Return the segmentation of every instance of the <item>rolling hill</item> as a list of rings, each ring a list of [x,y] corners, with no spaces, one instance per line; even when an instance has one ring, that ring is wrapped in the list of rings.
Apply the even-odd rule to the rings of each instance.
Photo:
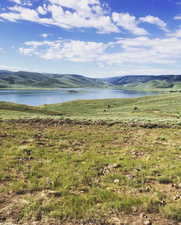
[[[171,89],[176,90],[181,89],[181,75],[160,75],[156,76],[152,75],[136,75],[134,76],[130,75],[128,76],[121,76],[104,79],[104,81],[109,83],[111,85],[115,86],[119,86],[120,88],[133,89]]]
[[[89,87],[102,87],[107,85],[104,81],[98,79],[90,78],[84,76],[73,74],[55,74],[41,73],[27,72],[23,71],[15,72],[6,71],[2,70],[4,71],[0,71],[0,88],[68,88]]]
[[[157,75],[159,76],[153,75],[131,75],[127,76],[120,76],[104,79],[106,81],[114,85],[121,85],[135,83],[140,83],[140,82],[144,83],[155,80],[160,81],[165,81],[169,83],[174,82],[181,82],[181,75]]]
[[[0,88],[69,88],[94,87],[98,88],[107,87],[114,87],[123,89],[152,90],[181,90],[181,75],[161,75],[157,76],[151,75],[141,75],[117,76],[117,77],[97,79],[75,74],[55,74],[43,73],[27,72],[23,71],[13,72],[4,70],[0,70]]]

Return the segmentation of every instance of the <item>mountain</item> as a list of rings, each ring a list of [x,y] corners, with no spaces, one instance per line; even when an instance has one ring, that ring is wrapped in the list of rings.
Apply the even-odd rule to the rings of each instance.
[[[159,76],[153,75],[130,75],[128,76],[121,76],[104,79],[103,80],[108,83],[110,84],[108,85],[119,86],[124,88],[135,89],[133,88],[144,89],[151,89],[156,88],[154,89],[173,88],[181,88],[181,75],[157,75]]]
[[[106,86],[106,82],[99,79],[89,78],[81,75],[71,74],[58,74],[38,73],[21,71],[15,72],[14,72],[2,70],[0,72],[0,88],[68,88],[89,87],[102,87]]]
[[[157,75],[159,76],[153,75],[130,75],[128,76],[121,76],[115,77],[104,79],[104,80],[113,85],[121,85],[135,83],[144,83],[155,80],[159,81],[174,82],[181,82],[181,75]]]
[[[181,75],[160,75],[156,76],[152,75],[134,75],[113,77],[109,78],[97,79],[75,74],[57,74],[43,73],[27,72],[23,71],[13,72],[4,70],[0,70],[0,88],[68,88],[91,87],[108,87],[108,86],[112,87],[116,87],[130,89],[169,89],[167,88],[176,89],[181,89]]]

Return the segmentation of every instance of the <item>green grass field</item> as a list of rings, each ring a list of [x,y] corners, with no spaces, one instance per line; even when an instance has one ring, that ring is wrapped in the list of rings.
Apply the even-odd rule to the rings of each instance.
[[[164,225],[178,225],[181,221],[181,110],[181,93],[173,93],[133,99],[117,99],[77,101],[53,105],[46,105],[39,107],[34,107],[0,102],[0,224],[5,225],[9,224],[64,225],[90,224],[95,225],[141,225],[145,224]]]

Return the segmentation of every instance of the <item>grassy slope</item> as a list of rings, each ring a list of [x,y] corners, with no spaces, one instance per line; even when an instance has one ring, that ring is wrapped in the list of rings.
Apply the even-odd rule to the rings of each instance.
[[[162,225],[177,225],[181,219],[181,173],[180,160],[181,140],[179,127],[157,128],[149,129],[138,126],[134,127],[118,124],[112,126],[95,124],[90,125],[76,124],[68,124],[48,123],[52,116],[56,118],[75,118],[79,120],[98,120],[102,119],[118,121],[143,121],[147,123],[152,122],[160,124],[164,120],[173,124],[180,123],[181,102],[180,102],[181,94],[175,94],[154,96],[135,99],[120,99],[81,101],[38,107],[31,107],[7,103],[0,103],[1,120],[0,125],[0,221],[16,224],[33,224],[36,220],[36,224],[41,225],[76,224],[81,222],[96,224],[115,225],[119,224],[132,225],[135,221],[138,225],[142,225],[146,221],[151,220],[153,224]],[[29,120],[12,120],[8,122],[8,119],[18,119],[23,118],[42,118],[33,122]],[[57,113],[64,115],[58,117]],[[106,107],[111,104],[111,108]]]
[[[42,106],[42,108],[49,110],[57,111],[61,113],[66,117],[82,120],[83,119],[102,120],[125,121],[129,121],[162,122],[181,123],[181,102],[180,104],[181,94],[179,93],[175,94],[171,94],[166,94],[144,97],[132,99],[116,99],[94,100],[89,100],[75,101],[61,104],[57,104]]]
[[[170,83],[164,81],[160,81],[154,80],[155,81],[151,81],[144,83],[136,83],[124,85],[120,85],[119,87],[120,89],[129,90],[147,91],[167,92],[180,92],[181,90],[181,82],[174,82],[170,84]]]
[[[90,87],[115,87],[123,89],[131,90],[160,91],[166,92],[171,91],[181,91],[181,75],[175,76],[171,75],[165,76],[131,76],[117,77],[105,79],[97,79],[89,78],[84,76],[72,74],[56,74],[40,73],[20,71],[19,72],[1,71],[0,69],[0,88],[5,89],[28,89],[26,88],[32,89],[43,88],[47,89],[56,88],[67,88]]]
[[[40,118],[46,117],[61,116],[61,113],[52,111],[45,109],[43,109],[39,107],[27,106],[27,105],[11,103],[7,102],[0,102],[0,119],[12,119],[29,118],[33,118],[42,117]]]
[[[18,88],[29,88],[33,89],[38,88],[68,88],[89,87],[102,87],[106,86],[105,83],[97,79],[89,78],[84,76],[71,74],[44,74],[40,73],[26,72],[20,71],[18,72],[0,71],[0,88],[11,88],[15,89]]]
[[[104,80],[118,88],[129,90],[134,90],[151,91],[170,92],[170,91],[177,92],[181,91],[181,75],[171,75],[151,76],[143,76],[139,75],[137,76],[133,76],[129,75],[131,76],[127,76],[115,77],[106,79]]]

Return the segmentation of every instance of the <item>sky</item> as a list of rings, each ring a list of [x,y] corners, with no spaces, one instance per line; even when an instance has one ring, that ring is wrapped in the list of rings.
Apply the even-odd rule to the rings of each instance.
[[[0,70],[6,70],[17,71],[19,70],[52,73],[71,74],[80,74],[92,77],[108,77],[124,75],[144,75],[181,74],[181,0],[0,0]]]

